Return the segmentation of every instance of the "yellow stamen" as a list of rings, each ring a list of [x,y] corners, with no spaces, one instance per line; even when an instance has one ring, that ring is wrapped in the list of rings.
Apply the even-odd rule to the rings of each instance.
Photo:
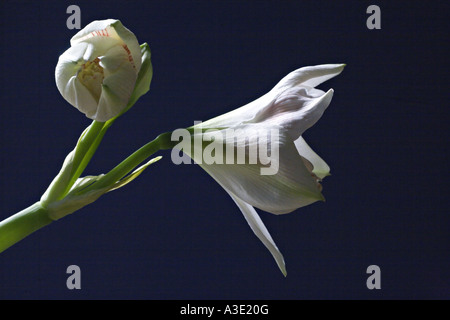
[[[87,88],[97,102],[99,101],[102,89],[102,85],[104,77],[104,71],[100,64],[100,59],[96,57],[93,61],[89,61],[82,65],[77,75],[77,77],[82,84]]]

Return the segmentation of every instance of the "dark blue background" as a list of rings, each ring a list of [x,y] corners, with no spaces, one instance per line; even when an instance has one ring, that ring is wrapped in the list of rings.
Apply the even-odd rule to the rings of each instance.
[[[5,299],[136,299],[389,299],[450,298],[449,258],[448,74],[449,4],[442,1],[66,1],[0,1],[1,72],[0,77],[0,131],[1,135],[0,180],[0,216],[1,220],[37,201],[90,121],[63,100],[54,84],[54,69],[59,55],[69,47],[69,40],[77,31],[66,29],[66,6],[77,3],[81,9],[82,26],[96,19],[119,18],[141,41],[150,43],[154,72],[151,91],[110,129],[85,174],[103,174],[161,132],[192,125],[194,120],[205,120],[245,104],[268,91],[282,77],[298,67],[326,63],[347,63],[342,75],[321,85],[321,89],[335,88],[333,102],[320,121],[304,135],[308,142],[329,164],[333,173],[323,183],[326,202],[313,204],[288,215],[276,216],[261,211],[261,216],[285,258],[289,275],[284,279],[269,253],[254,235],[228,194],[197,165],[173,165],[169,152],[160,152],[165,157],[127,187],[109,194],[79,211],[33,234],[0,255],[0,298]],[[81,267],[82,290],[66,289],[66,268],[73,263]],[[381,6],[382,30],[368,30],[366,8],[372,3]],[[373,263],[381,268],[381,290],[366,289],[366,268]]]

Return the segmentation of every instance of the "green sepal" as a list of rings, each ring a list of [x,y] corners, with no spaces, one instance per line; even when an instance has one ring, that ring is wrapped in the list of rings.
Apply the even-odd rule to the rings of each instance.
[[[129,103],[127,108],[129,108],[136,103],[137,100],[143,95],[147,93],[150,89],[150,85],[152,80],[153,74],[153,69],[151,59],[151,52],[148,44],[144,42],[141,46],[142,61],[141,66],[136,82],[134,90],[130,98]]]
[[[130,174],[124,178],[114,184],[114,186],[110,189],[107,192],[112,191],[122,187],[129,183],[135,179],[150,165],[154,163],[162,158],[162,156],[159,156],[152,159],[148,162],[142,166],[135,170]]]

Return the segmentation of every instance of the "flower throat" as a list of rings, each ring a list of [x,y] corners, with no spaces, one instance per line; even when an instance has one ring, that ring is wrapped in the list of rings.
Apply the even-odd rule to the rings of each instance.
[[[77,75],[77,77],[82,84],[87,88],[97,102],[99,101],[102,90],[102,85],[104,77],[104,71],[100,64],[100,59],[96,57],[93,61],[89,61],[82,65],[80,70]]]

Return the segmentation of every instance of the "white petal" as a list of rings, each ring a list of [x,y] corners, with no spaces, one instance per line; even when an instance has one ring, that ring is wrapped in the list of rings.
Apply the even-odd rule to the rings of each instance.
[[[131,31],[122,25],[122,24],[119,20],[107,19],[108,20],[93,21],[75,35],[71,40],[71,46],[81,42],[86,42],[94,44],[95,52],[92,53],[93,58],[91,60],[103,54],[112,47],[118,45],[122,46],[125,50],[129,50],[130,59],[135,67],[137,73],[139,72],[141,65],[141,50],[137,39]]]
[[[115,21],[112,25],[120,38],[124,41],[131,53],[135,67],[137,72],[139,72],[141,66],[142,60],[142,55],[140,46],[136,37],[130,30],[123,26],[123,24],[119,21]]]
[[[300,155],[310,161],[313,166],[313,170],[312,171],[318,178],[322,179],[330,174],[330,168],[324,160],[314,152],[301,136],[295,141],[295,145]]]
[[[97,103],[96,99],[92,96],[91,92],[80,82],[76,76],[73,76],[67,83],[62,93],[63,97],[72,105],[87,116],[87,117],[92,119],[92,117],[95,113],[97,108]]]
[[[231,197],[239,207],[249,225],[255,234],[262,242],[270,252],[274,258],[283,275],[287,275],[284,259],[282,255],[264,224],[254,208],[250,205],[241,200],[241,199],[232,193],[228,192]]]
[[[114,117],[118,114],[126,107],[127,101],[122,99],[121,97],[115,94],[115,92],[108,87],[103,85],[102,88],[102,92],[95,114],[89,117],[94,120],[101,122],[105,122]]]
[[[318,98],[313,99],[307,102],[304,108],[297,111],[293,117],[292,122],[292,127],[288,132],[291,138],[295,141],[298,137],[302,135],[304,131],[313,126],[322,116],[324,112],[329,105],[332,99],[334,91],[333,89],[329,89],[325,94]]]
[[[105,77],[103,81],[102,92],[98,104],[98,108],[96,113],[92,119],[102,122],[106,121],[117,115],[125,108],[134,89],[137,77],[135,70],[125,57],[126,52],[119,47],[114,47],[107,53],[114,52],[102,58],[102,63],[105,67],[104,71]],[[117,65],[121,60],[122,62],[118,68]]]
[[[105,29],[118,20],[112,19],[107,19],[105,20],[101,20],[93,21],[87,25],[81,30],[76,34],[74,35],[70,41],[71,45],[73,45],[77,43],[85,40],[94,36],[96,31],[100,31]]]
[[[133,68],[128,60],[126,51],[120,46],[114,46],[106,51],[104,55],[100,57],[100,66],[105,69],[104,72],[110,74],[114,72],[119,69],[122,65],[129,64],[131,69]]]
[[[87,49],[88,44],[86,43],[80,43],[73,46],[72,46],[68,49],[59,57],[58,64],[63,63],[70,63],[68,62],[75,63],[80,62],[81,64],[85,62],[83,58],[84,55]]]
[[[61,94],[70,104],[78,109],[89,117],[93,115],[97,106],[97,102],[87,88],[79,82],[77,75],[82,66],[85,62],[84,57],[90,45],[86,43],[79,43],[66,50],[59,58],[58,63],[55,69],[55,80],[57,87]]]
[[[291,212],[296,209],[324,199],[317,184],[316,178],[312,176],[310,171],[306,167],[293,142],[289,141],[282,137],[280,141],[279,154],[278,158],[271,159],[270,165],[264,165],[260,163],[252,164],[248,161],[243,164],[236,163],[232,164],[219,164],[215,163],[211,164],[200,163],[201,167],[206,171],[220,184],[227,190],[237,195],[244,201],[255,207],[268,212],[276,214],[282,214]],[[275,174],[269,175],[262,175],[261,169],[271,166],[277,170]],[[226,152],[226,146],[224,146],[224,155]],[[249,151],[253,147],[249,144]],[[246,136],[245,131],[242,135]],[[193,159],[198,163],[197,159]]]
[[[241,123],[251,121],[255,116],[259,110],[268,104],[271,100],[271,96],[264,95],[258,99],[241,107],[201,123],[203,128],[221,128],[232,127],[241,124]]]
[[[58,89],[63,96],[63,92],[68,82],[72,77],[77,75],[77,73],[80,69],[82,64],[84,63],[83,56],[86,50],[87,44],[79,44],[68,49],[59,57],[57,65],[55,69],[55,81]]]
[[[273,89],[275,91],[282,91],[294,87],[302,85],[303,86],[315,87],[320,84],[336,76],[341,73],[345,66],[345,64],[323,64],[325,65],[310,66],[301,68],[294,71],[290,73],[281,80]]]
[[[98,24],[94,22],[90,24],[83,29],[78,33],[71,39],[71,43],[72,47],[77,45],[84,44],[86,47],[83,57],[84,61],[91,61],[100,56],[104,56],[107,51],[113,47],[118,46],[122,46],[124,42],[123,42],[112,27],[108,24],[101,20]],[[106,22],[111,20],[105,20]]]
[[[307,105],[316,99],[319,98],[325,94],[323,91],[309,87],[293,87],[295,88],[290,88],[274,96],[272,100],[259,108],[253,119],[246,122],[257,123],[267,122],[280,124],[292,118],[292,113],[305,109]]]
[[[260,109],[251,122],[254,123],[263,123],[267,126],[279,126],[285,129],[290,138],[294,141],[319,120],[330,103],[333,95],[333,90],[331,89],[326,93],[313,88],[301,87],[296,87],[284,91],[274,99],[272,103]]]
[[[286,76],[269,92],[257,99],[239,108],[214,118],[202,123],[204,128],[218,128],[231,127],[243,123],[261,121],[260,115],[265,109],[273,107],[274,100],[290,96],[295,92],[304,98],[317,98],[322,96],[324,99],[331,98],[328,91],[327,96],[323,97],[323,91],[314,89],[315,86],[339,74],[345,66],[345,64],[328,64],[301,68],[290,73]],[[297,109],[306,101],[298,101],[298,103],[291,106]]]

